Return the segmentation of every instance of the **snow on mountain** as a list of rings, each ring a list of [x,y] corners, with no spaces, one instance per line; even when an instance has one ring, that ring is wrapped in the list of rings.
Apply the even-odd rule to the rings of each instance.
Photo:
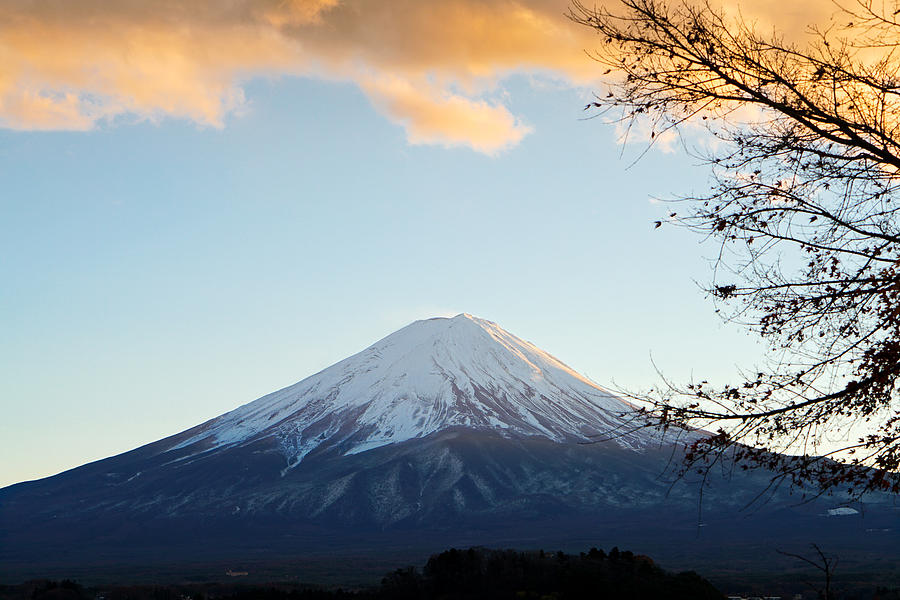
[[[512,335],[494,323],[465,313],[452,318],[435,318],[415,322],[386,337],[366,349],[298,383],[268,395],[201,425],[196,433],[174,447],[183,448],[202,442],[202,452],[274,437],[291,469],[313,450],[336,448],[344,454],[354,454],[454,427],[496,431],[507,437],[541,437],[556,441],[590,441],[607,435],[624,447],[636,449],[660,442],[658,434],[647,430],[633,431],[634,408],[530,343]]]

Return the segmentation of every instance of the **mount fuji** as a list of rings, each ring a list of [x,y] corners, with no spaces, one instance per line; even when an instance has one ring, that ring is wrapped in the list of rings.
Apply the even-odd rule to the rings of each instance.
[[[494,323],[465,313],[452,318],[436,318],[415,322],[358,353],[298,383],[250,403],[200,426],[172,449],[192,447],[207,452],[267,439],[274,441],[286,461],[285,472],[297,466],[309,453],[336,450],[346,456],[455,428],[497,433],[505,438],[539,438],[560,442],[587,442],[611,433],[619,445],[637,450],[659,443],[658,436],[630,431],[634,409],[539,348],[503,330]]]
[[[641,426],[636,409],[542,350],[484,319],[463,315],[417,321],[323,371],[188,430],[134,450],[37,481],[21,483],[0,490],[0,576],[25,576],[50,565],[260,558],[339,550],[375,554],[394,548],[438,550],[452,544],[501,544],[521,547],[636,544],[663,556],[678,556],[687,545],[721,554],[722,543],[740,546],[831,539],[877,549],[883,519],[896,519],[896,512],[868,510],[866,519],[827,516],[838,500],[802,503],[785,493],[774,493],[753,515],[740,510],[769,483],[766,472],[730,473],[704,483],[702,506],[699,485],[686,479],[671,482],[662,476],[686,439],[696,439],[702,432],[663,435]]]

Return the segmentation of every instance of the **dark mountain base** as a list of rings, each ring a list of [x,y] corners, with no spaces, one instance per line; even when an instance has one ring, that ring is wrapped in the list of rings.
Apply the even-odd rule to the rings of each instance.
[[[128,582],[143,583],[182,581],[209,582],[231,580],[226,570],[248,571],[244,580],[261,583],[276,580],[300,581],[328,585],[371,585],[390,569],[402,564],[421,564],[426,557],[442,548],[481,545],[488,547],[577,551],[594,546],[607,549],[615,546],[632,548],[638,553],[652,556],[667,570],[699,570],[724,589],[767,591],[775,582],[797,594],[814,573],[798,579],[805,566],[778,553],[778,549],[807,555],[810,541],[841,557],[840,575],[849,583],[900,587],[900,572],[895,538],[860,529],[861,519],[830,520],[825,528],[820,517],[810,516],[806,522],[790,518],[755,521],[750,517],[709,522],[699,529],[688,514],[668,514],[679,526],[658,521],[652,528],[638,515],[603,525],[584,517],[505,524],[501,527],[477,529],[364,532],[308,530],[300,533],[288,523],[245,523],[243,528],[229,528],[211,523],[205,532],[192,523],[171,523],[144,528],[155,533],[152,544],[145,537],[130,547],[118,543],[108,548],[93,538],[61,548],[48,545],[43,553],[37,547],[24,554],[6,546],[0,565],[0,582],[14,583],[37,578],[69,578],[98,583]]]
[[[334,599],[379,600],[383,598],[543,598],[596,597],[625,598],[721,598],[720,592],[744,596],[770,596],[815,598],[823,583],[821,576],[810,569],[785,564],[782,572],[736,575],[729,571],[715,572],[703,571],[705,580],[688,573],[676,576],[663,572],[646,556],[614,549],[607,553],[595,550],[563,556],[556,552],[521,552],[478,549],[467,551],[453,550],[431,557],[423,571],[411,567],[383,568],[383,564],[423,564],[425,559],[409,560],[339,555],[300,560],[262,563],[241,563],[240,567],[211,564],[173,564],[166,568],[110,567],[61,580],[36,579],[17,585],[0,585],[0,600],[96,600],[163,600],[183,598],[216,598],[220,600],[330,600]],[[900,600],[900,574],[894,564],[893,580],[886,572],[842,570],[833,580],[833,589],[841,600]],[[597,588],[606,591],[606,596],[596,594]]]

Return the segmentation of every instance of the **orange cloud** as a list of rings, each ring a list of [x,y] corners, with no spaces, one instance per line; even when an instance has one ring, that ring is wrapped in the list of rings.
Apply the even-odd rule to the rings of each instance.
[[[450,93],[440,89],[430,89],[427,83],[395,78],[382,78],[361,82],[362,88],[379,108],[392,119],[405,127],[410,144],[439,144],[447,146],[469,146],[475,150],[492,155],[519,142],[531,129],[521,123],[504,107]]]
[[[221,128],[227,116],[245,104],[242,84],[255,77],[284,74],[345,80],[357,83],[378,109],[405,128],[410,143],[469,147],[492,155],[517,143],[531,130],[503,106],[483,97],[502,83],[504,77],[517,72],[545,74],[573,85],[593,84],[598,68],[583,52],[600,42],[593,33],[566,20],[567,0],[233,0],[155,0],[82,0],[73,3],[48,0],[6,0],[0,7],[0,126],[16,129],[89,129],[106,120],[179,118]],[[773,23],[785,19],[783,2],[759,0],[761,20],[770,14]],[[789,18],[802,23],[819,2],[804,0],[792,3]]]

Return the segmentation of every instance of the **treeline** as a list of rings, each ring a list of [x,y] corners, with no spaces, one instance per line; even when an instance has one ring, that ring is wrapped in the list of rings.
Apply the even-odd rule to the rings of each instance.
[[[672,575],[657,567],[650,558],[614,548],[608,553],[593,548],[588,552],[575,556],[562,553],[528,553],[509,550],[453,549],[431,557],[420,575],[415,568],[398,570],[385,577],[381,585],[379,598],[414,599],[446,598],[451,599],[577,599],[588,598],[618,600],[666,599],[677,600],[718,600],[724,598],[711,584],[692,571]]]
[[[421,571],[414,567],[399,569],[385,576],[379,586],[371,589],[355,590],[303,588],[281,585],[214,585],[122,586],[101,588],[85,588],[71,581],[56,582],[48,581],[36,582],[0,589],[0,600],[189,600],[373,600],[462,600],[559,600],[591,598],[601,600],[721,600],[725,597],[708,582],[692,571],[671,575],[655,565],[650,558],[614,548],[608,553],[595,548],[580,555],[473,548],[466,550],[451,549],[431,557]]]

